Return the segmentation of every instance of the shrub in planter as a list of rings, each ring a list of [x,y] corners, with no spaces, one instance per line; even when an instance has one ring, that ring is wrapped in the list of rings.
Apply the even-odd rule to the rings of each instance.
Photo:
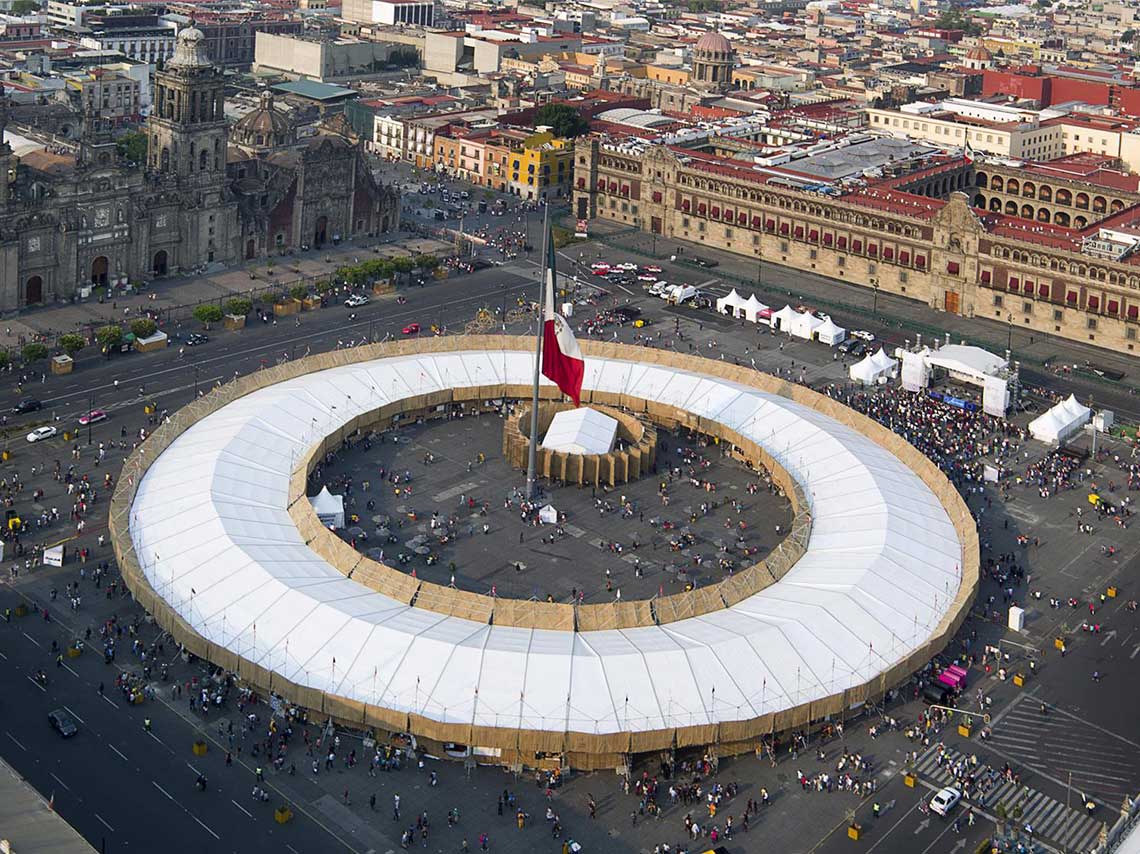
[[[204,325],[221,321],[223,316],[223,312],[221,308],[213,304],[203,304],[194,308],[193,313],[194,319]]]
[[[303,285],[296,285],[290,289],[289,294],[293,299],[302,300],[308,295],[308,288]]]
[[[25,345],[22,349],[21,354],[25,363],[32,363],[44,359],[48,356],[48,349],[46,345],[36,342]]]
[[[226,302],[225,309],[227,314],[238,316],[244,316],[249,314],[252,309],[252,303],[249,299],[241,298],[234,298]]]
[[[61,335],[58,341],[59,347],[68,355],[72,357],[86,346],[87,342],[85,337],[81,335],[73,333]]]
[[[157,330],[157,325],[154,320],[147,318],[137,318],[131,322],[130,327],[131,332],[139,339],[147,338],[155,334]]]
[[[105,349],[109,349],[119,345],[122,341],[123,335],[122,327],[116,324],[111,324],[99,328],[95,334],[96,339],[100,346]]]
[[[333,288],[329,281],[322,280],[322,281],[317,282],[315,288],[317,293],[322,295],[327,293]]]

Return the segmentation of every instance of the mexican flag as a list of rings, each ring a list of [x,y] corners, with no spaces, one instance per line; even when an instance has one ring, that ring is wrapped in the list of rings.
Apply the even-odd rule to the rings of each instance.
[[[552,235],[547,234],[547,255],[543,318],[542,374],[556,384],[562,392],[573,400],[576,406],[580,405],[580,397],[584,374],[584,359],[567,321],[555,308],[555,252]]]

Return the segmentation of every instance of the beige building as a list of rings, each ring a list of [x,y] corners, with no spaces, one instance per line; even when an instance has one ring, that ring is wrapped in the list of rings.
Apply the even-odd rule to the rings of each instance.
[[[913,104],[897,109],[868,108],[867,112],[869,129],[945,147],[969,148],[997,156],[1046,160],[1062,155],[1063,130],[1060,126],[1039,122],[1031,111],[985,105],[985,109],[959,111],[944,106],[951,103],[943,101],[943,105]]]
[[[413,46],[396,42],[377,41],[347,37],[331,41],[288,34],[256,32],[253,71],[258,72],[279,72],[292,79],[305,79],[323,82],[356,80],[385,72],[393,55],[417,49]]]
[[[858,191],[832,197],[769,182],[770,176],[724,161],[683,157],[667,146],[616,144],[595,138],[580,140],[575,150],[574,209],[577,218],[600,218],[635,226],[666,239],[681,239],[907,297],[943,311],[968,317],[983,317],[1123,352],[1135,351],[1140,335],[1140,254],[1105,252],[1100,237],[1010,218],[983,219],[970,203],[975,192],[975,166],[961,158],[907,178],[894,189],[874,193]]]

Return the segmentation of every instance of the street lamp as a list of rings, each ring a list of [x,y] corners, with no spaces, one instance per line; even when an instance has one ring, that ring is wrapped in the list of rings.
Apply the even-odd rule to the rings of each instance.
[[[194,367],[194,393],[195,399],[197,399],[199,390],[199,374],[200,368],[197,364]]]
[[[1012,351],[1012,314],[1010,311],[1007,315],[1007,351]]]
[[[87,443],[89,447],[92,443],[92,419],[91,415],[94,410],[94,391],[92,391],[89,398],[89,403],[87,423],[88,432]]]
[[[878,278],[873,278],[870,280],[873,288],[873,317],[877,317],[877,301],[880,284]]]

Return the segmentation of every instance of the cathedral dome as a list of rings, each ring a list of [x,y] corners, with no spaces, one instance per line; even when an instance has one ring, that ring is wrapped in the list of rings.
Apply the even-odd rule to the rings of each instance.
[[[695,51],[706,54],[728,54],[732,53],[733,49],[730,42],[724,35],[714,32],[710,32],[701,36],[694,47]]]
[[[235,123],[231,137],[238,145],[256,148],[277,148],[291,143],[293,128],[289,118],[274,105],[272,93],[266,91],[261,94],[259,106]]]
[[[195,27],[189,27],[178,33],[174,55],[167,65],[184,68],[199,68],[213,66],[206,46],[204,33]]]
[[[990,51],[983,45],[979,44],[968,51],[966,55],[966,59],[971,60],[987,62],[992,61],[993,57]]]

